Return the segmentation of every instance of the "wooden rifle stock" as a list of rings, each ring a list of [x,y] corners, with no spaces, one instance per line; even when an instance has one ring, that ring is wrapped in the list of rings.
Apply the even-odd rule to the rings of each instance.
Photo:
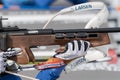
[[[90,42],[91,43],[91,47],[101,46],[102,45],[109,44],[110,42],[110,41],[109,37],[107,33],[87,33],[87,36],[85,37],[65,37],[60,39],[56,39],[56,36],[52,34],[48,35],[50,34],[44,35],[38,35],[40,34],[36,35],[10,35],[7,37],[7,41],[8,47],[12,48],[14,47],[18,47],[22,49],[23,50],[22,55],[13,57],[12,59],[21,64],[27,64],[32,61],[33,63],[35,60],[34,56],[31,50],[30,51],[30,47],[35,46],[41,46],[54,45],[58,45],[63,46],[70,41],[75,40],[85,40]],[[63,35],[66,36],[66,34]],[[39,53],[41,53],[40,51]]]

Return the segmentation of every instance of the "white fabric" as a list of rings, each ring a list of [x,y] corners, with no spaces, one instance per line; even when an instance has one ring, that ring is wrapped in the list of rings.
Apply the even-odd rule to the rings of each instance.
[[[15,48],[11,49],[7,49],[9,50],[5,52],[0,52],[0,73],[4,72],[6,68],[7,64],[6,62],[7,58],[8,57],[9,57],[19,54],[22,50],[19,48]]]
[[[74,44],[73,45],[70,41],[67,45],[68,45],[68,47],[67,51],[61,54],[56,55],[55,57],[57,57],[61,59],[68,60],[74,59],[85,55],[86,53],[86,52],[90,46],[90,43],[86,41],[81,40],[79,41],[81,44],[80,46],[76,40],[73,41]],[[87,48],[85,51],[85,46],[84,43],[85,41],[88,45],[86,48]],[[73,49],[74,46],[74,51]],[[79,49],[80,47],[80,51]]]
[[[5,64],[5,58],[3,58],[3,52],[0,52],[0,73],[4,72],[5,70],[5,66],[6,62]]]
[[[107,56],[106,54],[101,51],[94,48],[92,48],[88,50],[86,56],[85,54],[85,58],[87,61],[91,61],[103,58]]]
[[[11,56],[17,55],[21,55],[22,53],[20,52],[22,52],[21,48],[8,48],[7,53],[9,52],[13,55]],[[8,53],[8,55],[9,55],[9,54]]]

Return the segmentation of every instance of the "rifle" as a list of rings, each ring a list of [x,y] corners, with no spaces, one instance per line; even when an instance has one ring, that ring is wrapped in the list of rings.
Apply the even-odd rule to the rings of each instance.
[[[29,49],[32,47],[37,46],[54,45],[58,45],[63,46],[70,41],[75,40],[85,40],[90,41],[91,45],[91,47],[101,46],[102,45],[109,44],[110,42],[110,41],[109,37],[107,33],[100,33],[104,31],[102,30],[108,30],[106,29],[77,29],[61,30],[45,29],[36,29],[32,30],[26,29],[20,29],[17,27],[9,27],[3,28],[1,23],[0,36],[0,49],[4,51],[5,51],[9,48],[11,48],[18,47],[22,49],[22,54],[18,56],[14,56],[12,59],[21,64],[26,64],[32,61],[33,63],[35,60],[34,56],[31,50]],[[113,30],[112,28],[111,30]]]
[[[106,6],[102,3],[101,2],[96,4],[96,3],[91,2],[93,3],[87,3],[79,5],[74,6],[66,9],[62,10],[55,15],[54,17],[49,20],[43,28],[44,29],[31,29],[33,30],[27,29],[20,29],[16,26],[17,27],[9,27],[3,28],[2,26],[2,22],[0,22],[0,49],[4,51],[5,51],[9,48],[11,48],[18,47],[22,49],[22,55],[13,57],[12,59],[16,61],[17,63],[22,64],[27,64],[32,61],[33,63],[35,60],[34,56],[30,48],[36,46],[54,45],[58,45],[63,46],[67,43],[73,40],[86,40],[90,42],[91,43],[91,47],[94,47],[109,44],[110,42],[109,35],[108,37],[108,32],[119,32],[120,30],[120,29],[115,29],[114,31],[114,28],[110,29],[106,28],[102,29],[89,29],[87,28],[94,27],[101,25],[107,18],[108,12]],[[101,10],[97,16],[96,16],[86,25],[85,29],[75,29],[61,30],[45,29],[49,22],[58,15],[61,14],[68,12],[79,10],[83,11],[84,10],[90,10],[92,9],[101,9]],[[99,4],[101,6],[96,6]]]

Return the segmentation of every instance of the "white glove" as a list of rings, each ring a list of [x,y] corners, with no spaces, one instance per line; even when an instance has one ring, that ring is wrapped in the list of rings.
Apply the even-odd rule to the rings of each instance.
[[[5,69],[6,64],[6,62],[5,64],[6,58],[3,58],[3,52],[0,52],[0,74],[5,71],[6,67]]]
[[[79,41],[75,40],[74,41],[67,43],[66,49],[67,50],[62,53],[55,55],[55,57],[57,57],[61,59],[68,60],[74,59],[80,57],[84,56],[85,55],[87,50],[89,49],[90,45],[90,43],[88,41],[78,40]]]
[[[9,57],[21,54],[22,51],[21,48],[10,48],[5,52],[3,52],[3,56],[5,57]]]
[[[6,70],[7,62],[6,64],[7,58],[8,57],[14,56],[18,54],[22,51],[20,48],[14,48],[12,49],[8,49],[8,51],[4,52],[0,52],[0,73],[4,72]]]

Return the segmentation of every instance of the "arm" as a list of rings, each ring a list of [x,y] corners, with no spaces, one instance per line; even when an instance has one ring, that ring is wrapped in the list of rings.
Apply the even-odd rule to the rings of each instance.
[[[61,48],[57,50],[56,56],[55,54],[52,58],[48,59],[48,61],[44,62],[41,64],[35,65],[36,68],[40,70],[41,70],[36,77],[37,79],[44,80],[57,80],[55,79],[59,78],[60,75],[62,71],[65,67],[67,65],[66,61],[69,61],[67,60],[71,61],[76,58],[81,57],[85,55],[87,50],[89,49],[90,45],[91,44],[87,41],[77,40],[79,41],[75,40],[73,41],[72,41],[66,44],[67,45],[65,50],[63,51],[65,52],[60,51]],[[65,64],[59,65],[55,65],[57,64],[61,64],[62,62]]]

